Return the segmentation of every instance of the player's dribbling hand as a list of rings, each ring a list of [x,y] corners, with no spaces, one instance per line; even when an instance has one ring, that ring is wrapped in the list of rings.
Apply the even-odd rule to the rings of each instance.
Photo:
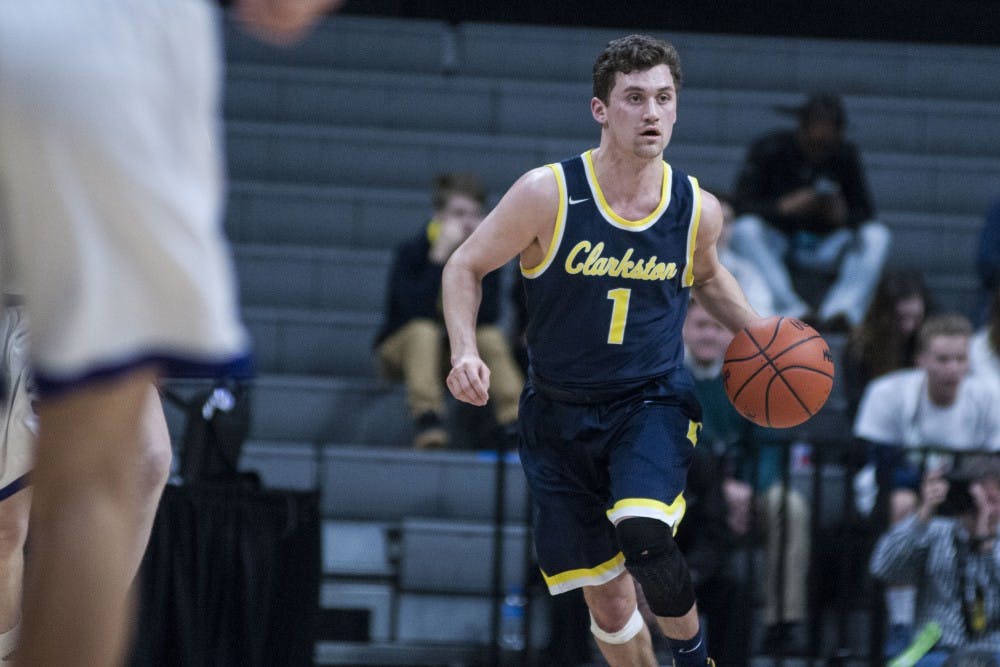
[[[478,406],[483,406],[487,404],[490,378],[490,370],[478,356],[465,356],[456,360],[446,380],[446,384],[454,397],[458,400]]]
[[[312,25],[324,14],[335,11],[343,4],[344,0],[235,0],[236,14],[249,32],[266,41],[281,45],[288,45],[302,38]]]

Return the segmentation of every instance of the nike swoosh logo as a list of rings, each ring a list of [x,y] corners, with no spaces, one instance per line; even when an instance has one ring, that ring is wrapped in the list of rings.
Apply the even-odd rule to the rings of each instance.
[[[688,654],[692,653],[696,651],[701,647],[703,639],[700,639],[696,646],[686,651],[682,649],[678,649],[678,653],[684,654]]]
[[[571,205],[573,205],[587,201],[589,201],[589,198],[573,199],[575,198],[570,197],[567,202]]]

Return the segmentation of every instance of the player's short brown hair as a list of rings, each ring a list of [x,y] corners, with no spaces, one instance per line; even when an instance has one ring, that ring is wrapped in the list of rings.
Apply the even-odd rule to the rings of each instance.
[[[675,87],[679,91],[682,80],[682,75],[679,54],[671,44],[647,35],[633,34],[610,41],[598,56],[593,67],[593,96],[607,103],[618,72],[627,74],[633,71],[644,71],[660,65],[667,65],[672,75]]]
[[[466,196],[476,201],[481,205],[485,205],[486,199],[486,190],[478,176],[471,173],[442,173],[435,176],[432,197],[432,205],[435,211],[439,211],[445,207],[450,197],[457,194]]]

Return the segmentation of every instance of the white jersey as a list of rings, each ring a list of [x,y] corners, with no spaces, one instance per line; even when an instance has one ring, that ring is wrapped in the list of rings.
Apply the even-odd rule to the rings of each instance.
[[[864,391],[854,426],[854,436],[879,444],[898,445],[916,450],[921,447],[932,447],[957,451],[986,449],[1000,452],[1000,397],[995,396],[992,386],[977,377],[966,377],[960,385],[956,401],[950,406],[935,406],[927,395],[925,370],[917,368],[894,371],[873,380]],[[853,482],[856,508],[863,516],[872,512],[876,499],[875,466],[869,462],[855,477]],[[914,451],[907,458],[912,465],[925,464],[928,469],[949,469],[955,464],[954,456],[939,452],[927,455]]]
[[[925,371],[921,369],[904,369],[887,374],[872,381],[867,388],[860,404],[854,428],[854,436],[878,443],[903,445],[909,447],[936,446],[954,450],[985,449],[1000,450],[1000,412],[997,408],[998,400],[989,384],[976,377],[966,377],[959,387],[957,398],[953,404],[945,407],[934,405],[927,396]]]
[[[969,353],[970,372],[975,376],[992,385],[996,394],[1000,396],[1000,356],[991,348],[989,338],[989,330],[985,328],[975,334],[971,339]]]
[[[23,311],[20,307],[7,307],[0,317],[0,344],[2,348],[2,378],[5,384],[5,399],[0,405],[0,426],[3,430],[0,440],[0,501],[15,493],[26,484],[26,477],[32,467],[35,439],[37,435],[37,424],[32,408],[33,396],[29,374],[28,336]]]
[[[42,392],[61,391],[95,378],[118,374],[142,365],[158,364],[168,376],[238,374],[249,370],[248,337],[239,322],[231,260],[221,232],[222,178],[219,103],[220,59],[215,9],[205,0],[3,0],[0,7],[0,240],[5,246],[2,284],[23,288],[31,323],[31,347],[36,378]]]

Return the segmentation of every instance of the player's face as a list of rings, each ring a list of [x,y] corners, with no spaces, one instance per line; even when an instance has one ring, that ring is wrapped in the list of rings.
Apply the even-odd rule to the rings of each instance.
[[[939,405],[951,405],[956,398],[959,386],[969,370],[968,352],[969,338],[962,335],[939,335],[929,339],[925,349],[918,355],[918,365],[927,371],[928,393],[933,402]]]
[[[689,308],[682,330],[682,336],[687,350],[693,361],[700,365],[709,365],[723,358],[726,350],[733,337],[731,333],[719,323],[703,308],[699,305],[692,303]]]
[[[639,157],[648,158],[659,158],[669,142],[676,119],[677,103],[677,93],[671,72],[667,65],[658,65],[650,69],[617,74],[607,104],[596,98],[592,101],[592,111],[595,118],[601,125],[611,142]]]

